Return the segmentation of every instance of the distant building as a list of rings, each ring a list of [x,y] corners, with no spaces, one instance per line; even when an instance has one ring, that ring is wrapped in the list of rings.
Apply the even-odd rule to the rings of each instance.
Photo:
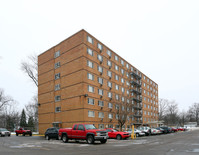
[[[197,127],[197,122],[189,122],[185,124],[184,127],[187,128]]]
[[[39,132],[44,133],[46,129],[53,126],[58,127],[71,127],[73,123],[92,123],[98,128],[102,128],[111,127],[118,128],[118,111],[129,111],[124,128],[129,128],[133,125],[148,125],[147,122],[158,121],[158,85],[152,80],[124,59],[90,34],[83,29],[75,34],[38,56],[38,98],[39,106],[38,110],[39,122]],[[132,105],[131,108],[126,108],[124,103]]]

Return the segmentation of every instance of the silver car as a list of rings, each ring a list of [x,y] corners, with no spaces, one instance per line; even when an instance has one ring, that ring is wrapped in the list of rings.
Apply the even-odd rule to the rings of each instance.
[[[6,136],[10,136],[11,134],[9,130],[8,132],[8,130],[4,128],[0,128],[0,137]]]
[[[143,136],[145,136],[145,133],[137,129],[134,129],[134,134],[136,134],[136,137]],[[132,133],[132,129],[130,129],[124,132],[128,132],[130,135]]]

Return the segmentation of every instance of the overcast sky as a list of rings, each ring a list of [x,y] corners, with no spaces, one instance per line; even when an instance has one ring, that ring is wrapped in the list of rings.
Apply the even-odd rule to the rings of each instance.
[[[30,101],[32,97],[37,91],[34,85],[20,69],[20,62],[33,53],[39,54],[53,46],[80,30],[84,29],[94,36],[134,66],[147,75],[159,85],[159,97],[174,100],[179,104],[179,108],[187,110],[190,105],[195,102],[199,102],[199,12],[199,0],[154,0],[102,0],[98,1],[90,0],[22,0],[2,0],[0,3],[0,88],[4,89],[6,93],[13,97],[19,104],[21,108]]]

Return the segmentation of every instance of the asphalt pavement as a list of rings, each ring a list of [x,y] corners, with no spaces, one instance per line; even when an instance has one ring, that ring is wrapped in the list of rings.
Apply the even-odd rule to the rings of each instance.
[[[45,140],[44,137],[38,136],[31,136],[33,137],[25,136],[26,137],[13,135],[10,137],[0,137],[0,155],[21,155],[25,154],[30,155],[59,155],[57,154],[78,155],[82,154],[91,155],[100,155],[104,154],[109,155],[125,155],[129,154],[134,155],[177,155],[199,155],[199,130],[194,130],[196,131],[191,131],[181,132],[164,135],[151,136],[139,137],[135,140],[119,140],[109,139],[106,144],[101,144],[98,142],[92,145],[89,145],[84,141],[77,142],[73,141],[69,141],[69,143],[64,143],[58,140]]]

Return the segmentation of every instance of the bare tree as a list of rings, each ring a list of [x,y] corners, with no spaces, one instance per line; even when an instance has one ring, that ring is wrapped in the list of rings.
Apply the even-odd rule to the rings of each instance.
[[[174,101],[169,101],[169,102],[166,112],[166,116],[164,117],[167,117],[167,121],[169,121],[167,123],[171,125],[175,125],[179,123],[178,120],[178,104]]]
[[[14,100],[9,96],[7,96],[4,94],[4,90],[0,88],[0,112],[2,108],[7,105],[11,102]]]
[[[36,54],[32,54],[34,55],[29,56],[27,61],[22,61],[21,63],[21,67],[22,71],[23,71],[27,74],[37,87],[38,87],[38,61],[37,56]]]
[[[197,122],[198,125],[199,123],[199,103],[196,103],[192,104],[189,108],[188,113],[189,121],[193,121]]]
[[[29,103],[25,106],[26,112],[29,118],[33,118],[34,122],[34,126],[36,131],[38,130],[38,98],[36,94]]]
[[[160,97],[159,102],[159,120],[163,120],[166,114],[167,109],[168,107],[169,101],[166,99],[161,99]]]
[[[118,122],[120,129],[121,132],[122,130],[122,128],[126,122],[130,119],[130,115],[132,108],[132,104],[125,102],[123,104],[122,102],[119,106],[118,104],[119,107],[116,114],[117,114],[118,118]]]

